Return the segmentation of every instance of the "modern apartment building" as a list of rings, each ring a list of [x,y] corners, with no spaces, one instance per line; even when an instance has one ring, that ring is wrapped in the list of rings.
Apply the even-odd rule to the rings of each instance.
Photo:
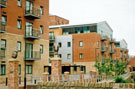
[[[44,69],[48,66],[49,62],[49,32],[48,25],[49,27],[48,21],[49,23],[49,0],[0,0],[0,83],[2,83],[6,81],[6,77],[7,77],[9,69],[8,60],[11,59],[11,54],[12,56],[13,51],[17,50],[18,51],[18,55],[17,60],[19,60],[19,75],[22,80],[24,77],[24,72],[26,72],[27,77],[32,76],[36,76],[43,75],[41,74],[45,71],[47,71],[47,69]]]
[[[110,57],[110,58],[115,61],[116,59],[116,55],[117,53],[115,45],[116,45],[115,40],[113,37],[113,31],[106,21],[103,21],[103,22],[87,24],[66,25],[52,26],[48,27],[50,28],[49,34],[50,42],[50,57],[53,57],[54,50],[53,49],[53,45],[60,45],[59,54],[62,59],[62,64],[70,67],[68,71],[72,74],[74,72],[82,70],[82,71],[86,71],[86,73],[89,73],[89,71],[96,71],[95,67],[94,66],[96,59],[100,59],[103,64],[104,60],[105,59]],[[63,70],[64,72],[64,67]],[[123,53],[125,53],[124,51]],[[122,45],[122,42],[121,43]]]
[[[69,20],[66,19],[56,15],[50,15],[49,18],[49,26],[58,25],[60,25],[69,24]]]

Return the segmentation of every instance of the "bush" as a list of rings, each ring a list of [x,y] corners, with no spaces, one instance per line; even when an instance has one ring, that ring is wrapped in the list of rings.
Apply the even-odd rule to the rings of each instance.
[[[128,82],[121,77],[122,76],[117,76],[115,79],[115,83],[126,83]]]

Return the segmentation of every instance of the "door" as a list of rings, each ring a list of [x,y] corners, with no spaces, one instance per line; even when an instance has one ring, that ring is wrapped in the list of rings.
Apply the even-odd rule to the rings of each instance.
[[[33,3],[29,1],[26,1],[26,13],[28,14],[30,14],[28,13],[33,14]]]
[[[26,36],[33,36],[33,24],[28,22],[26,22]]]
[[[33,58],[33,44],[27,43],[26,44],[26,58]]]

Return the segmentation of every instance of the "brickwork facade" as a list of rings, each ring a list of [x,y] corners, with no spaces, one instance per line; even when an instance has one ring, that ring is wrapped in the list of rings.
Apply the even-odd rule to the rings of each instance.
[[[27,76],[37,76],[42,75],[42,74],[44,71],[44,66],[48,66],[49,64],[49,28],[48,30],[49,22],[49,0],[19,0],[22,2],[20,2],[16,0],[7,0],[5,8],[1,8],[0,13],[0,21],[2,21],[2,25],[0,25],[2,28],[4,22],[5,30],[5,32],[1,32],[0,33],[0,48],[2,49],[4,47],[4,53],[1,49],[0,51],[0,65],[4,65],[3,70],[0,66],[0,70],[4,71],[2,77],[0,74],[0,78],[4,79],[3,80],[4,83],[5,81],[5,79],[9,70],[9,66],[7,62],[11,57],[12,52],[16,50],[20,49],[18,52],[18,57],[20,69],[18,70],[22,72],[18,76],[22,78],[22,82],[23,81],[25,69],[26,67],[27,72]],[[3,44],[6,46],[4,46],[3,46],[2,40],[4,40],[7,42]],[[6,20],[2,20],[4,19],[5,16],[6,18]],[[17,21],[21,21],[20,23]],[[18,45],[18,42],[19,43],[21,44]],[[26,66],[25,68],[25,64],[26,62]],[[0,27],[0,32],[1,30],[1,28]],[[4,56],[3,57],[3,52],[4,54]],[[30,69],[30,71],[27,70]],[[28,44],[30,45],[25,45]],[[28,24],[29,22],[29,26]],[[19,27],[20,25],[20,29]]]

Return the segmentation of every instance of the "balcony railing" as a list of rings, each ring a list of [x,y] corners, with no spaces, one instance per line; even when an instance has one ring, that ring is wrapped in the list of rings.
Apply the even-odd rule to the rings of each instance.
[[[0,7],[2,8],[6,8],[6,1],[4,0],[0,0]]]
[[[41,59],[41,55],[40,51],[33,51],[29,53],[27,52],[26,51],[26,55],[25,59],[29,61],[40,60]]]
[[[110,43],[114,43],[115,41],[115,39],[112,39],[111,38]]]
[[[104,41],[105,41],[109,38],[106,36],[101,36],[101,40]]]
[[[116,52],[116,50],[115,49],[111,49],[110,52],[112,54]]]
[[[102,52],[106,52],[108,49],[108,47],[106,47],[102,46],[101,49]]]
[[[26,28],[25,37],[25,38],[30,39],[39,39],[40,37],[40,30],[32,29],[32,30],[28,28]]]
[[[40,9],[38,9],[34,7],[26,7],[25,10],[25,17],[29,19],[40,19],[41,15],[40,13]]]
[[[55,36],[49,36],[49,40],[54,41],[55,40]]]
[[[5,50],[0,49],[0,58],[5,58]]]
[[[49,47],[49,52],[54,52],[54,48],[53,47]]]
[[[2,33],[6,32],[6,24],[0,21],[0,33]]]

